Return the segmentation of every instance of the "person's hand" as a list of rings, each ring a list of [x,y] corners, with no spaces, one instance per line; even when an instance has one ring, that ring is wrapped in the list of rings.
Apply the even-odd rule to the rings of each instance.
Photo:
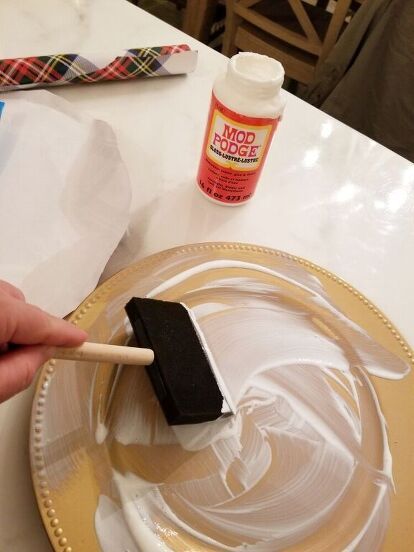
[[[12,285],[0,280],[0,402],[4,401],[29,386],[37,369],[52,356],[55,346],[63,346],[72,347],[77,346],[84,342],[87,336],[86,332],[77,328],[70,323],[50,315],[38,308],[25,302],[24,294]],[[22,345],[22,347],[14,347],[14,345]],[[13,347],[8,346],[13,343]]]

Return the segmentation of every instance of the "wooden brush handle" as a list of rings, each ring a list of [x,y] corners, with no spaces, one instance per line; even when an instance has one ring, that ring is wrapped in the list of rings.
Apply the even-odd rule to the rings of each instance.
[[[85,342],[80,347],[72,348],[56,347],[53,357],[59,359],[106,362],[117,364],[142,365],[146,366],[152,363],[154,359],[154,354],[152,350],[143,348],[122,346]]]

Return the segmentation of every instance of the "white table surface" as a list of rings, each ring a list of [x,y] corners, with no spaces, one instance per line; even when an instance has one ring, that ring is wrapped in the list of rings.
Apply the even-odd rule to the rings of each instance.
[[[331,270],[358,288],[389,316],[410,343],[414,345],[414,295],[411,290],[414,279],[414,165],[289,94],[284,118],[275,136],[256,196],[249,204],[234,209],[218,206],[206,201],[196,189],[195,179],[212,83],[215,76],[227,66],[225,57],[122,0],[3,0],[0,4],[0,58],[40,54],[86,51],[95,52],[141,46],[151,46],[186,42],[200,51],[197,70],[192,75],[98,85],[65,87],[54,92],[95,116],[110,123],[118,135],[120,148],[130,174],[133,187],[130,230],[109,263],[103,277],[107,277],[120,268],[151,253],[185,243],[204,241],[243,241],[281,249],[307,258]],[[50,550],[32,494],[27,445],[31,390],[0,406],[0,550],[46,552]]]

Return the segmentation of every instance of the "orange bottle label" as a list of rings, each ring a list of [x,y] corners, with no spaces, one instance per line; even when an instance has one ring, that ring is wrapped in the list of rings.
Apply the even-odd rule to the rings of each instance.
[[[212,97],[197,180],[199,186],[204,193],[219,202],[230,204],[242,203],[249,200],[254,192],[274,133],[280,119],[250,117],[239,114],[229,109],[219,102],[213,93]]]

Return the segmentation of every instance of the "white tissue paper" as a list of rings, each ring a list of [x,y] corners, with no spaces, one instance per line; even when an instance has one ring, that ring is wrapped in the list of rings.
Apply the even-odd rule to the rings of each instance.
[[[42,90],[4,94],[0,97],[5,103],[0,123],[0,279],[6,280],[22,289],[27,300],[56,315],[63,316],[72,311],[95,287],[107,261],[127,228],[131,193],[127,170],[121,158],[114,133],[109,125],[80,112],[74,105],[51,93]]]

